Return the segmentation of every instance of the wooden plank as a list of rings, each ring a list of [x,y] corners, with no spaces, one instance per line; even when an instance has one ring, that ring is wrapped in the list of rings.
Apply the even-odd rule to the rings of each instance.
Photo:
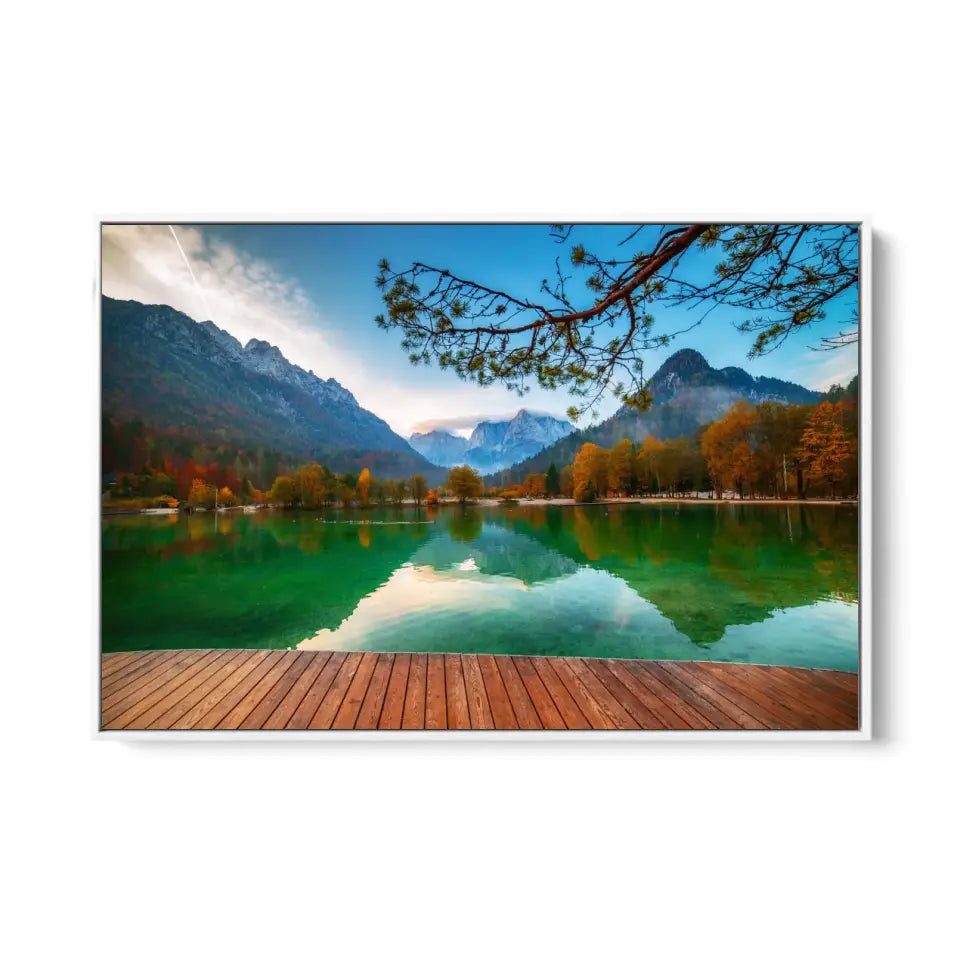
[[[770,708],[770,704],[740,689],[738,685],[731,684],[733,664],[723,663],[724,670],[715,674],[706,662],[692,662],[679,665],[689,678],[705,683],[729,703],[734,705],[745,714],[752,717],[770,729],[792,729],[795,725]],[[740,716],[733,715],[734,719],[740,721]],[[721,709],[728,711],[722,704]]]
[[[101,725],[109,723],[127,709],[147,697],[160,687],[180,675],[182,671],[210,652],[206,650],[184,651],[172,660],[163,662],[154,670],[146,674],[133,683],[102,699]]]
[[[220,718],[228,712],[243,695],[248,686],[252,687],[263,673],[269,668],[269,650],[257,650],[220,683],[185,713],[172,723],[170,729],[212,729]]]
[[[239,725],[239,729],[261,729],[309,665],[315,654],[311,651],[289,651],[296,655],[288,661],[288,666],[273,686]]]
[[[606,667],[610,672],[643,706],[655,719],[655,725],[665,729],[679,730],[690,729],[691,725],[679,714],[657,696],[642,682],[629,671],[623,662],[613,659],[596,661]],[[589,661],[591,667],[595,661]]]
[[[578,708],[588,722],[590,727],[597,729],[616,729],[617,725],[605,712],[592,696],[572,668],[567,658],[556,658],[550,662],[557,676],[575,702]]]
[[[497,666],[495,657],[488,655],[478,655],[477,660],[483,679],[485,689],[493,718],[493,722],[496,729],[518,729],[518,723]]]
[[[496,663],[516,719],[520,729],[542,729],[543,725],[532,701],[528,694],[514,662],[509,656],[496,657]]]
[[[469,709],[466,688],[460,656],[456,654],[446,654],[444,658],[447,717],[449,729],[470,729]]]
[[[176,722],[188,712],[206,700],[234,674],[241,670],[246,663],[257,654],[257,650],[239,649],[227,660],[221,660],[213,673],[184,697],[147,725],[147,729],[173,729]],[[213,705],[208,703],[207,709]]]
[[[742,725],[718,708],[713,701],[704,696],[682,677],[665,669],[667,661],[644,661],[642,667],[650,674],[658,679],[662,684],[684,700],[691,708],[704,717],[718,729],[742,729]],[[751,729],[766,729],[765,726],[751,719]],[[637,665],[635,663],[630,665],[632,673]]]
[[[831,690],[826,690],[818,686],[816,682],[804,675],[806,671],[797,670],[791,671],[782,670],[778,667],[771,667],[766,671],[770,682],[778,687],[784,696],[789,697],[802,704],[826,722],[832,723],[839,729],[856,729],[858,725],[858,708],[855,697],[852,701],[846,699],[844,695],[836,694]]]
[[[788,702],[798,704],[813,714],[822,723],[831,725],[838,730],[855,729],[857,725],[857,711],[856,704],[844,705],[842,701],[831,693],[820,689],[802,677],[798,676],[799,672],[780,674],[776,667],[767,667],[766,674],[768,682],[773,685]]]
[[[782,677],[792,688],[801,687],[815,693],[818,708],[821,703],[826,702],[848,715],[852,713],[856,715],[859,724],[859,685],[857,676],[836,671],[790,667],[777,667],[770,666],[762,668],[767,679]]]
[[[402,729],[423,729],[425,715],[427,658],[426,654],[412,654],[411,658],[402,718]]]
[[[685,722],[693,729],[716,729],[717,725],[703,713],[699,711],[683,697],[662,677],[646,669],[646,664],[633,660],[619,662],[625,671],[636,678],[637,682],[649,689],[653,697]],[[712,709],[708,703],[708,709]]]
[[[330,651],[320,651],[315,654],[284,696],[275,709],[263,724],[261,729],[284,729],[304,700],[308,692],[313,686],[332,655]]]
[[[170,672],[165,681],[153,680],[135,693],[129,695],[103,711],[101,721],[103,729],[121,729],[135,720],[182,686],[211,662],[216,660],[226,651],[203,651],[200,656],[180,664],[181,668]]]
[[[394,653],[381,653],[378,658],[355,724],[355,729],[377,729],[386,694],[388,682],[391,674],[394,662]]]
[[[617,699],[587,666],[584,660],[577,658],[569,658],[568,663],[570,668],[617,729],[636,729],[637,723],[627,710],[619,703]]]
[[[129,661],[134,656],[142,655],[147,651],[119,651],[117,652],[105,653],[101,652],[101,677],[109,670],[114,669],[125,662]]]
[[[461,665],[464,677],[470,721],[472,729],[494,729],[494,721],[477,655],[461,655]]]
[[[731,690],[742,697],[741,706],[749,712],[756,714],[750,707],[751,702],[757,704],[767,717],[780,726],[790,729],[814,729],[823,727],[823,720],[795,699],[791,702],[772,684],[763,667],[751,668],[749,681],[744,682],[742,668],[736,664],[723,664],[721,669],[714,663],[701,663],[696,665],[700,670],[714,678],[708,681],[730,699],[736,699]]]
[[[364,655],[358,651],[347,654],[342,662],[334,679],[319,705],[308,725],[308,729],[329,729],[333,723],[361,663]]]
[[[832,671],[810,670],[777,666],[768,668],[771,676],[780,678],[794,686],[808,691],[818,705],[826,701],[847,715],[852,711],[855,716],[859,714],[859,695],[857,686],[850,688],[835,681],[835,675]]]
[[[341,703],[331,725],[332,729],[353,729],[368,686],[378,659],[378,653],[367,652],[360,655],[360,659],[354,671]]]
[[[409,653],[396,654],[394,661],[387,688],[378,726],[381,729],[387,729],[394,730],[401,729],[411,658]]]
[[[591,725],[557,674],[548,658],[540,657],[531,657],[530,662],[551,698],[568,729],[590,729]]]
[[[427,658],[426,685],[425,729],[447,729],[444,658],[442,654],[429,654]]]
[[[176,655],[176,651],[157,651],[147,653],[142,656],[126,662],[117,669],[101,679],[101,699],[117,691],[122,687],[132,684],[136,679],[150,672],[158,663],[171,659]]]
[[[347,652],[339,651],[331,654],[316,678],[308,689],[301,702],[285,725],[285,729],[308,729],[323,701],[339,673],[347,657]]]
[[[262,677],[216,725],[216,729],[227,730],[238,729],[243,722],[279,681],[299,655],[297,651],[272,651],[268,660],[270,667]]]
[[[835,689],[840,693],[859,698],[859,674],[823,669],[784,668],[810,675],[811,679],[827,687]]]
[[[127,729],[147,729],[159,718],[171,710],[178,708],[196,689],[200,689],[227,664],[235,660],[242,651],[234,650],[212,651],[212,655],[198,662],[196,671],[192,667],[184,674],[182,682],[142,713],[138,713],[134,720],[122,722],[122,718],[118,718],[117,724]],[[182,707],[181,712],[185,711],[188,707]]]
[[[152,674],[164,665],[168,665],[183,659],[194,652],[190,650],[173,650],[171,651],[160,651],[153,655],[147,657],[120,675],[115,676],[101,688],[101,701],[105,706],[108,698],[113,697],[125,690],[128,693],[147,680],[148,676]]]
[[[192,729],[213,729],[236,708],[274,667],[276,663],[276,651],[264,649],[262,657],[251,670],[202,716],[192,724]]]
[[[609,666],[601,660],[584,658],[583,663],[617,702],[630,716],[639,729],[664,729],[667,725],[654,713],[646,705],[642,699],[633,693],[631,689],[614,674]]]
[[[122,653],[105,655],[102,657],[101,688],[117,676],[119,671],[133,669],[138,662],[152,655],[152,651],[134,651]]]
[[[759,707],[752,705],[752,710],[748,712],[735,701],[741,699],[735,693],[733,701],[713,684],[708,682],[708,676],[698,671],[695,663],[692,667],[689,663],[678,661],[663,661],[658,664],[667,674],[685,685],[711,704],[721,713],[726,716],[733,728],[762,729],[776,728],[776,722],[770,718],[765,717]]]
[[[329,729],[468,729],[589,729],[856,729],[858,722],[858,677],[831,671],[731,663],[434,654],[395,654],[217,649],[211,650],[134,651],[102,656],[102,724],[105,729],[235,729]]]
[[[528,657],[515,656],[511,658],[514,665],[535,710],[542,727],[549,730],[566,730],[566,725],[551,696]]]

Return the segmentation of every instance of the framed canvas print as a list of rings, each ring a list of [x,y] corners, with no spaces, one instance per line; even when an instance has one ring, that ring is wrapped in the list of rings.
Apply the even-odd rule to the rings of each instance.
[[[100,222],[101,452],[101,628],[97,664],[100,735],[127,737],[530,737],[867,738],[870,734],[869,509],[870,480],[869,235],[864,221],[755,218],[622,223],[447,223],[171,222]]]

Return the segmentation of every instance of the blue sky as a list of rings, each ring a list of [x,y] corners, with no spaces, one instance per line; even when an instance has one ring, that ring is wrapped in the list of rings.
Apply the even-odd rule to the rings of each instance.
[[[620,257],[645,245],[643,237],[622,248],[617,245],[631,230],[630,225],[576,226],[567,244],[556,244],[547,225],[300,225],[128,226],[104,227],[103,292],[111,296],[172,305],[198,320],[209,319],[244,342],[252,336],[276,343],[288,358],[324,378],[334,377],[354,393],[360,403],[383,418],[400,434],[437,426],[464,432],[480,419],[508,417],[521,406],[561,416],[572,401],[566,393],[534,389],[521,400],[501,387],[478,388],[434,367],[412,367],[400,347],[400,333],[379,330],[372,321],[383,305],[373,282],[381,256],[398,269],[416,259],[511,292],[536,297],[541,279],[553,275],[556,256],[569,274],[569,251],[575,241],[600,254]],[[847,325],[855,299],[849,298],[832,305],[826,321],[798,333],[769,356],[747,360],[751,339],[733,328],[742,315],[730,308],[717,308],[700,325],[647,357],[645,375],[649,377],[670,353],[685,346],[699,350],[714,367],[741,366],[753,375],[775,376],[816,388],[847,381],[857,371],[856,347],[824,352],[811,350],[822,336]],[[655,307],[656,331],[666,333],[690,324],[700,313]],[[701,280],[709,276],[718,254],[691,252],[683,264]],[[600,417],[613,414],[618,404],[610,397],[597,406]]]

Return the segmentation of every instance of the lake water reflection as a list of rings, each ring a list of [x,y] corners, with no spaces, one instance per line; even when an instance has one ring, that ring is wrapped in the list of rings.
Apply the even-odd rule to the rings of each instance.
[[[846,506],[692,504],[555,507],[390,509],[355,512],[236,514],[105,518],[103,524],[103,641],[105,650],[187,647],[290,647],[386,651],[461,652],[725,660],[857,670],[857,509]]]

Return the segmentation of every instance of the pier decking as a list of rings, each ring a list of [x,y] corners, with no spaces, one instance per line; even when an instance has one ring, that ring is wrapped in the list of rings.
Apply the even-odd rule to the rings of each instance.
[[[858,676],[834,671],[721,663],[512,656],[217,649],[134,652],[105,655],[102,659],[101,726],[103,730],[347,730],[528,729],[681,730],[854,730],[858,728]]]

